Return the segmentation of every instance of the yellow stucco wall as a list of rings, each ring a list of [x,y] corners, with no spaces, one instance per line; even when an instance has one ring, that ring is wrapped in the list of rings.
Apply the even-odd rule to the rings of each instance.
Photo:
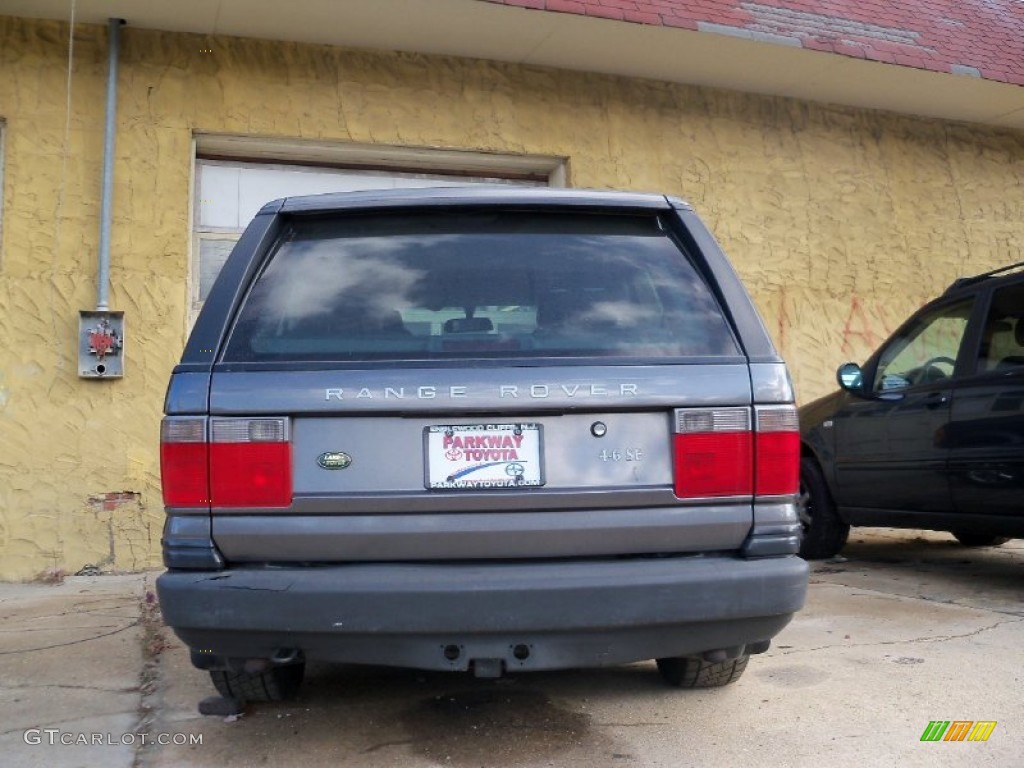
[[[70,117],[66,111],[68,29],[63,24],[0,18],[0,114],[5,133],[3,218],[0,274],[0,579],[29,578],[50,566],[74,571],[87,563],[125,570],[157,565],[162,521],[157,460],[158,427],[166,378],[184,343],[188,301],[191,145],[193,133],[226,133],[567,156],[572,186],[672,192],[690,199],[728,250],[793,371],[802,402],[831,390],[835,366],[846,359],[862,359],[901,319],[954,278],[1024,257],[1024,134],[688,87],[473,61],[123,29],[116,158],[110,306],[127,313],[126,377],[114,382],[77,379],[77,310],[94,308],[106,57],[105,28],[82,26],[76,32]]]

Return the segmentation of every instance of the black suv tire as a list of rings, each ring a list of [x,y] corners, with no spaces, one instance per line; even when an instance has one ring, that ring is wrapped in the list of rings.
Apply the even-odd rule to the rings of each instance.
[[[820,468],[814,458],[802,457],[800,465],[800,493],[798,511],[802,527],[802,537],[799,555],[807,560],[822,559],[837,555],[847,541],[850,527],[836,513],[834,503]]]
[[[966,531],[952,531],[952,535],[958,540],[961,545],[971,547],[999,546],[1009,541],[1009,538],[977,533]]]
[[[304,662],[273,667],[266,672],[254,673],[214,670],[210,670],[210,676],[215,687],[222,696],[248,702],[272,702],[283,701],[292,697],[296,694],[303,680],[305,667]]]

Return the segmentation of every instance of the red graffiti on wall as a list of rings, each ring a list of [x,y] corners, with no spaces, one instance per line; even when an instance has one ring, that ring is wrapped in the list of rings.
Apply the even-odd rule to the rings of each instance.
[[[840,348],[844,354],[852,358],[858,355],[865,355],[876,350],[889,334],[891,329],[886,303],[879,301],[868,304],[859,296],[849,297],[849,308],[841,329],[841,341]],[[794,319],[794,310],[798,319],[803,317],[803,306],[799,303],[793,303],[785,286],[779,288],[779,300],[774,313],[775,341],[781,354],[786,356],[799,350],[789,350],[793,329],[798,326]]]
[[[877,347],[884,337],[876,333],[873,321],[884,321],[880,306],[876,306],[874,316],[870,318],[859,297],[853,296],[851,306],[842,333],[842,351],[848,355],[852,355],[855,351],[851,340],[857,339],[862,343],[857,346],[873,350]]]

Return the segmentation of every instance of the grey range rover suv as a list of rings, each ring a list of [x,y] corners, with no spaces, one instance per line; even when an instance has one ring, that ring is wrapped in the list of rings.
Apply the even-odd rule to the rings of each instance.
[[[808,567],[798,556],[798,424],[790,378],[736,274],[692,209],[683,201],[655,195],[486,187],[335,194],[279,200],[265,205],[245,231],[212,289],[169,384],[161,433],[165,565],[157,585],[164,617],[224,696],[254,701],[282,699],[296,692],[307,660],[466,671],[488,678],[511,672],[611,665],[653,659],[667,683],[685,687],[721,686],[740,677],[751,654],[762,652],[804,603]]]

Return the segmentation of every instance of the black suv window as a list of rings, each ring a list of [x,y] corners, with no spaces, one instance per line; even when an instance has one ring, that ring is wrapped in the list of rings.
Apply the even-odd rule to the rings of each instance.
[[[874,381],[874,391],[889,391],[922,384],[935,384],[952,377],[973,304],[972,298],[925,315],[903,329],[890,343],[881,354]]]
[[[1005,287],[995,291],[984,329],[979,354],[978,372],[1013,370],[1024,370],[1024,283]]]
[[[387,215],[294,221],[244,302],[224,355],[224,361],[344,361],[570,357],[673,358],[688,356],[736,356],[740,352],[718,305],[696,268],[654,217],[504,212]]]

